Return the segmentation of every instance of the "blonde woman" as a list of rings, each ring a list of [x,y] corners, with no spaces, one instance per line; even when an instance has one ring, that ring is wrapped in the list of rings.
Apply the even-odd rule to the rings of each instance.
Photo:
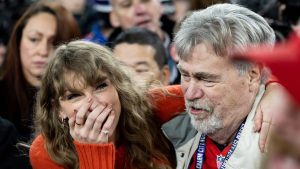
[[[170,148],[162,135],[158,126],[154,123],[150,105],[144,93],[136,90],[135,86],[127,75],[123,71],[109,50],[93,43],[80,41],[75,41],[59,47],[56,51],[46,70],[38,95],[36,121],[38,135],[32,144],[30,152],[30,157],[33,168],[91,168],[95,169],[99,168],[103,168],[107,169],[112,168],[148,168],[171,168],[171,159],[169,156],[170,152]]]

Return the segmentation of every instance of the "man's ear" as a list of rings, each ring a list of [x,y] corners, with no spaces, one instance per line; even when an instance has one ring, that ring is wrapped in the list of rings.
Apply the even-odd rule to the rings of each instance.
[[[165,65],[161,70],[161,83],[166,86],[167,85],[169,85],[170,75],[170,70],[168,65]]]
[[[261,65],[254,63],[251,66],[251,67],[248,72],[249,82],[249,89],[251,92],[256,90],[259,86],[261,82],[262,74],[262,69],[263,69]]]
[[[171,58],[176,62],[174,63],[178,63],[179,59],[179,57],[177,53],[175,48],[175,44],[173,43],[171,44],[169,49]]]
[[[120,26],[119,17],[118,19],[117,15],[113,9],[110,13],[109,17],[111,25],[116,28]]]

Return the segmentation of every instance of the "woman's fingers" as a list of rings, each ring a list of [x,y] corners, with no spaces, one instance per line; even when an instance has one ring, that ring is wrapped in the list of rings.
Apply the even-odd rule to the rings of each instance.
[[[115,113],[113,109],[112,112],[111,110],[100,132],[99,139],[102,142],[107,143],[108,141],[109,136],[111,131],[110,130],[113,123],[114,122],[115,114]]]
[[[98,134],[100,130],[101,132],[102,126],[103,126],[105,121],[108,117],[109,114],[112,110],[112,105],[108,105],[101,113],[97,118],[94,124],[93,129],[94,132],[98,132]]]
[[[97,136],[93,133],[94,131],[92,130],[94,125],[96,122],[96,120],[102,112],[102,111],[106,109],[106,106],[99,104],[95,106],[95,107],[92,111],[87,117],[85,124],[82,129],[81,132],[83,137],[89,141],[95,141],[96,137]]]
[[[85,103],[81,106],[76,114],[76,119],[75,121],[76,125],[81,126],[79,125],[84,125],[85,121],[86,121],[86,117],[88,116],[89,111],[88,111],[92,103],[93,102],[89,102]]]
[[[109,114],[109,115],[103,126],[101,131],[103,131],[105,133],[107,130],[109,132],[112,125],[114,121],[115,115],[115,113],[113,109]]]
[[[74,133],[75,125],[75,119],[76,113],[75,111],[74,115],[69,118],[68,122],[71,136],[75,139],[74,136],[75,138],[75,131]]]
[[[114,117],[114,113],[111,113],[112,109],[112,105],[110,105],[106,106],[98,103],[88,103],[81,106],[77,113],[74,113],[74,116],[69,119],[70,131],[71,134],[74,139],[81,142],[90,143],[97,143],[101,142],[103,143],[108,141],[108,132],[113,122]],[[84,119],[86,120],[82,122],[83,118]],[[84,123],[79,125],[78,123]],[[101,128],[105,128],[104,130]]]

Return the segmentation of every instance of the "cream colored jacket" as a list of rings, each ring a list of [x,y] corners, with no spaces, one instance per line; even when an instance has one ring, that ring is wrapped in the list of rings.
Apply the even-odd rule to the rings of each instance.
[[[253,133],[253,125],[254,127],[253,119],[259,102],[264,92],[264,86],[261,86],[251,110],[246,120],[244,128],[241,134],[241,137],[234,152],[229,159],[225,165],[226,169],[257,169],[261,168],[261,163],[265,156],[265,155],[261,153],[258,145],[259,139],[259,133]],[[197,150],[201,134],[201,133],[196,131],[191,124],[189,115],[187,113],[183,113],[178,116],[163,125],[162,129],[167,137],[172,143],[174,147],[176,152],[177,164],[177,169],[188,169],[190,161],[193,156],[194,152]]]

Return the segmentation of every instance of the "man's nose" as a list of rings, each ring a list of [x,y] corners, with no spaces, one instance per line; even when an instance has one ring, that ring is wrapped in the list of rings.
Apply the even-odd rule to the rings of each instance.
[[[187,85],[187,86],[184,92],[186,93],[184,94],[186,99],[189,100],[193,100],[198,99],[202,97],[203,97],[204,93],[202,88],[201,85],[197,84],[194,81],[190,81]]]
[[[137,2],[134,6],[135,13],[138,15],[141,15],[145,13],[146,9],[146,5],[140,2]]]

